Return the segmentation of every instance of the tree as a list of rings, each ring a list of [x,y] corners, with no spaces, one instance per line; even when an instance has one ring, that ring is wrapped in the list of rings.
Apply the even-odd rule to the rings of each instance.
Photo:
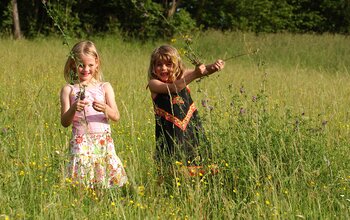
[[[205,0],[83,0],[45,0],[55,19],[68,36],[77,37],[108,33],[120,33],[127,38],[138,38],[143,40],[165,38],[171,38],[174,34],[190,32],[198,30],[214,29],[225,31],[235,30],[261,32],[274,32],[287,31],[299,33],[315,32],[320,33],[330,32],[346,34],[350,34],[350,0],[258,0],[217,0],[213,1]],[[47,36],[53,33],[58,33],[53,21],[48,15],[42,4],[42,0],[1,0],[0,7],[0,36],[12,35],[16,39],[23,37],[30,38],[40,36]]]
[[[17,0],[12,0],[12,11],[13,17],[14,33],[14,38],[16,39],[20,39],[22,37],[20,25],[18,9],[17,2]]]
[[[176,1],[177,0],[171,0],[169,3],[168,0],[163,0],[164,9],[165,7],[167,10],[167,18],[168,18],[172,17],[175,13],[177,8],[180,4],[180,0]]]

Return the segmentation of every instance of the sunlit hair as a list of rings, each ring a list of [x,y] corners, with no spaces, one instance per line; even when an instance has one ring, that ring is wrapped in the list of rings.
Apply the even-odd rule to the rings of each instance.
[[[89,56],[91,56],[95,58],[97,65],[95,72],[94,74],[93,72],[93,78],[98,81],[103,81],[102,77],[103,77],[100,67],[101,64],[100,57],[97,51],[96,47],[94,43],[90,41],[82,41],[77,43],[73,46],[73,47],[66,62],[64,70],[64,77],[67,83],[79,83],[79,79],[76,77],[72,81],[72,73],[71,73],[73,70],[74,75],[77,75],[77,67],[79,66],[80,60],[82,55]]]
[[[170,74],[169,78],[169,82],[173,82],[176,80],[181,78],[183,74],[184,70],[184,65],[178,52],[175,48],[169,45],[162,45],[154,50],[151,56],[149,69],[148,72],[148,80],[154,79],[158,79],[158,78],[155,73],[155,69],[157,62],[162,61],[167,62],[171,62],[173,65],[172,71]]]

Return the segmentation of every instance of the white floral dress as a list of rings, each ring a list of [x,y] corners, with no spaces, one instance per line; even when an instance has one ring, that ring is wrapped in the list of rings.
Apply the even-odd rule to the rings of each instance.
[[[72,130],[73,134],[70,144],[70,161],[68,165],[68,174],[71,179],[92,188],[98,187],[105,188],[116,186],[122,187],[127,181],[126,172],[120,159],[116,154],[113,140],[111,136],[111,129],[105,114],[97,111],[92,108],[92,102],[95,100],[105,101],[105,95],[103,87],[103,83],[98,83],[94,86],[85,87],[85,100],[91,103],[85,107],[84,111],[75,113]],[[72,90],[70,98],[71,102],[74,102],[79,96],[80,89],[78,85],[71,86]]]

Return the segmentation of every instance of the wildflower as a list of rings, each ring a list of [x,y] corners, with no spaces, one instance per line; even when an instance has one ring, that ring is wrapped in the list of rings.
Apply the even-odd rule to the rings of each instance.
[[[179,166],[179,165],[183,165],[182,162],[178,161],[176,161],[175,164]]]
[[[256,96],[252,96],[252,101],[255,102],[257,101],[257,97]]]
[[[201,103],[203,107],[207,107],[208,105],[208,101],[210,100],[206,99],[202,99]]]
[[[240,91],[241,94],[245,93],[245,90],[243,86],[241,86]]]
[[[268,200],[266,200],[265,203],[266,205],[270,205],[270,201]]]
[[[245,109],[242,107],[241,106],[239,114],[242,115],[245,113]]]
[[[192,40],[189,35],[187,35],[183,36],[184,39],[186,44],[192,44],[193,41]]]
[[[186,54],[186,50],[182,48],[179,49],[179,54],[181,55],[185,55]]]
[[[144,196],[144,193],[145,187],[141,185],[142,186],[138,186],[138,193],[140,196]]]
[[[2,134],[5,134],[3,135],[7,134],[8,130],[7,128],[2,128]]]
[[[115,202],[111,202],[111,206],[115,206],[116,205]]]
[[[201,102],[201,103],[203,107],[209,109],[207,110],[212,110],[215,108],[207,103],[209,103],[209,100],[207,99],[203,99]]]
[[[176,185],[177,187],[181,186],[181,184],[179,180],[181,179],[177,178],[176,179]]]

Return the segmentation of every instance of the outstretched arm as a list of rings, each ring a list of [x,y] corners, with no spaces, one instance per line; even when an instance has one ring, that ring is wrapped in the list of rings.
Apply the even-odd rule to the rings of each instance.
[[[204,65],[200,65],[193,70],[185,70],[183,77],[180,79],[175,80],[173,83],[169,83],[163,82],[157,79],[151,79],[148,84],[149,88],[152,93],[175,93],[182,90],[183,89],[190,83],[197,78],[199,78],[205,71],[205,67]]]
[[[191,69],[185,70],[184,75],[181,79],[176,80],[172,83],[166,83],[161,81],[157,79],[152,79],[150,80],[148,85],[152,93],[174,93],[182,90],[183,89],[194,80],[203,76],[208,75],[209,75],[224,68],[225,63],[223,62],[225,61],[218,59],[220,60],[218,60],[212,64],[206,65],[202,64],[198,66],[194,69]]]

